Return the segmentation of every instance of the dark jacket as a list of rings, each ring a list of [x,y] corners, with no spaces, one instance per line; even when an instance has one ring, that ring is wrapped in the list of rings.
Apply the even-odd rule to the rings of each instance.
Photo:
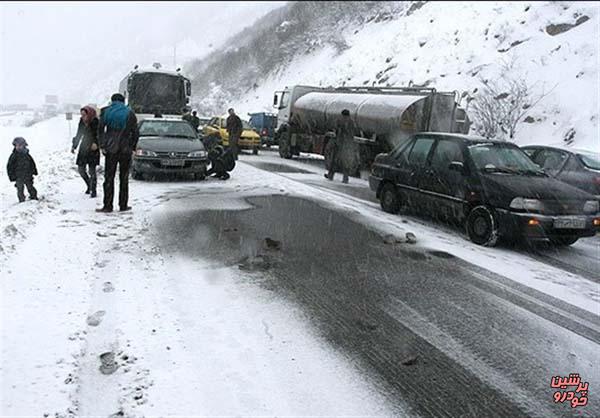
[[[100,154],[98,140],[98,132],[99,122],[98,118],[93,118],[89,126],[87,125],[80,119],[76,135],[73,139],[72,148],[73,150],[79,147],[76,163],[79,166],[87,164],[99,165]],[[91,148],[92,144],[96,144],[96,149],[94,152]]]
[[[241,135],[243,128],[242,122],[241,119],[236,115],[235,114],[228,116],[228,117],[226,121],[226,128],[230,136],[231,135],[237,135],[237,136]]]
[[[350,117],[343,117],[336,123],[335,156],[336,164],[343,172],[352,173],[358,168],[359,162],[359,151],[357,143],[354,140],[354,136],[357,130],[355,123]]]
[[[22,180],[32,178],[32,176],[38,174],[35,162],[28,151],[22,152],[18,152],[15,148],[8,159],[7,170],[10,182],[20,179]]]
[[[137,123],[137,119],[134,112],[130,109],[124,103],[116,101],[109,106],[101,110],[98,137],[100,148],[104,150],[107,154],[130,154],[136,149],[139,136]]]
[[[211,168],[215,173],[219,174],[231,171],[235,168],[235,159],[232,152],[230,148],[224,149],[221,145],[216,145],[209,150],[208,155],[209,160],[211,163]]]

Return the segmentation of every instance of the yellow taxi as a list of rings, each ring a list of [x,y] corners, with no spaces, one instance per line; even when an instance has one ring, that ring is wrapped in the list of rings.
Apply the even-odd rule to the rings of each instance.
[[[203,129],[203,135],[206,137],[218,137],[221,143],[225,147],[229,145],[229,137],[226,128],[226,122],[227,116],[222,116],[220,117],[213,117]],[[252,150],[253,154],[257,154],[260,146],[260,135],[254,131],[251,125],[246,121],[242,120],[243,130],[238,143],[239,148]]]

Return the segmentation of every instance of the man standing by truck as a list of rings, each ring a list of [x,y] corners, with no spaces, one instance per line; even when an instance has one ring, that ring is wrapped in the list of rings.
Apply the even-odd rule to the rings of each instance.
[[[235,160],[238,160],[238,142],[241,136],[243,128],[242,122],[240,118],[236,115],[234,109],[230,108],[228,111],[229,115],[226,121],[226,128],[228,133],[229,141],[229,146],[231,149]]]
[[[356,171],[359,161],[358,147],[354,140],[354,135],[356,130],[356,126],[350,115],[349,110],[345,109],[341,112],[342,118],[337,122],[336,131],[336,137],[327,145],[331,147],[330,169],[325,177],[332,181],[336,171],[344,173],[342,183],[348,183],[350,174]]]

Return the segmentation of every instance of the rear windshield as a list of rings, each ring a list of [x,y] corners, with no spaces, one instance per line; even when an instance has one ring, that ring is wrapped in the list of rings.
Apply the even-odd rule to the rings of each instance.
[[[194,131],[190,124],[186,122],[170,121],[150,121],[146,120],[141,123],[139,130],[139,136],[154,136],[173,137],[192,138],[196,138]]]
[[[587,153],[581,153],[581,152],[577,154],[581,160],[584,165],[589,168],[596,170],[600,170],[600,154],[596,154],[591,152]]]

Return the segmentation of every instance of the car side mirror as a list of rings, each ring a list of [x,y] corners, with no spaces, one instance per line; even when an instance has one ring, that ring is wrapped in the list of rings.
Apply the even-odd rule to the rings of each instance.
[[[466,171],[465,170],[464,164],[462,162],[454,161],[449,164],[448,168],[450,171],[454,171],[459,173],[461,174],[465,174]]]

